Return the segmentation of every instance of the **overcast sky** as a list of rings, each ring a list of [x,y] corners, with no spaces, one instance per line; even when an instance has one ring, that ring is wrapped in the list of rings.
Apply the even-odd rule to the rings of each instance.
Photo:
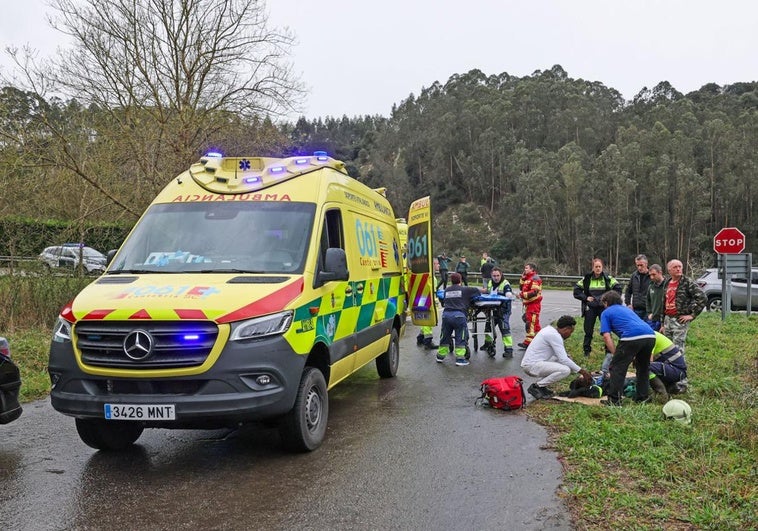
[[[536,0],[269,0],[270,25],[290,28],[299,39],[292,56],[293,67],[310,91],[303,113],[308,117],[377,114],[389,116],[392,106],[436,82],[476,68],[491,76],[503,72],[522,77],[560,64],[570,77],[598,81],[619,91],[627,99],[665,79],[684,94],[712,81],[720,85],[758,80],[758,2],[751,0]],[[31,44],[42,56],[52,54],[63,41],[45,22],[45,0],[0,0],[0,46]],[[8,74],[8,59],[1,57],[0,67]]]

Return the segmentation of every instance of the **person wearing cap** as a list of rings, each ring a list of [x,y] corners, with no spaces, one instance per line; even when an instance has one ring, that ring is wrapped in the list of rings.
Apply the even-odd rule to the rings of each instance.
[[[521,362],[521,366],[526,374],[540,379],[526,390],[536,399],[549,398],[555,394],[547,387],[567,377],[572,373],[580,373],[587,383],[593,381],[590,372],[576,364],[568,355],[563,341],[572,335],[576,325],[576,321],[572,316],[564,315],[559,318],[554,326],[549,325],[539,331],[529,345]]]

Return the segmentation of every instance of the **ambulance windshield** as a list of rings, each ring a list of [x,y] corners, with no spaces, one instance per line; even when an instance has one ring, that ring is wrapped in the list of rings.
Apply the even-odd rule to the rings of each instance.
[[[303,271],[315,213],[315,204],[288,202],[229,202],[202,202],[159,204],[151,206],[115,257],[106,274],[135,273],[183,273],[187,272],[218,273],[222,272],[295,274]]]

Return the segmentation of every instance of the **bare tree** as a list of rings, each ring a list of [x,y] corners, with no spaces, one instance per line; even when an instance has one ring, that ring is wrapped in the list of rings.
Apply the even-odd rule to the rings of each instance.
[[[70,37],[72,46],[43,66],[19,58],[17,62],[24,74],[27,86],[40,95],[55,94],[60,100],[81,103],[81,122],[75,126],[42,115],[40,119],[48,130],[44,140],[47,165],[69,170],[101,192],[113,204],[127,212],[135,201],[140,212],[141,204],[170,178],[196,160],[201,152],[243,121],[278,115],[297,109],[303,92],[286,59],[294,39],[288,30],[269,30],[265,2],[258,0],[51,0],[55,14],[49,19],[53,27]]]

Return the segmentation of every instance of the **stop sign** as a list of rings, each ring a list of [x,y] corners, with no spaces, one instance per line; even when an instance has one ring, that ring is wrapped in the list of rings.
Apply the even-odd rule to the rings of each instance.
[[[734,227],[727,227],[720,230],[714,237],[714,243],[713,247],[715,252],[721,254],[737,254],[742,252],[745,248],[745,235],[738,229]]]

